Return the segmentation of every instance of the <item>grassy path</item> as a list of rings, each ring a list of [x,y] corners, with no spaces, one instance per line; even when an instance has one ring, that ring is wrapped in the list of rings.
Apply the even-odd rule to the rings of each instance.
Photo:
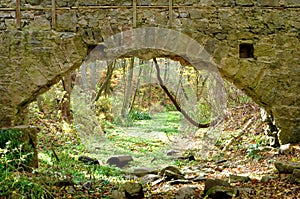
[[[174,162],[170,156],[167,156],[167,151],[173,147],[173,143],[169,139],[170,137],[174,138],[180,135],[179,129],[181,120],[181,114],[175,111],[170,112],[165,112],[152,115],[150,120],[138,120],[134,121],[133,126],[127,127],[117,127],[112,131],[103,137],[92,140],[90,140],[88,145],[91,155],[105,162],[110,156],[117,155],[131,155],[134,160],[130,165],[130,167],[134,167],[138,166],[145,167],[161,167],[169,164],[173,164]]]

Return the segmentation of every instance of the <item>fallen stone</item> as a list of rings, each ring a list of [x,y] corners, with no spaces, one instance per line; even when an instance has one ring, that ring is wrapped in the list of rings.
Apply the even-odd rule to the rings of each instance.
[[[158,174],[158,170],[156,169],[145,167],[139,167],[135,169],[134,170],[131,174],[135,175],[139,177],[146,176],[144,175],[151,174]]]
[[[237,188],[238,193],[240,193],[253,194],[254,192],[254,190],[250,188],[239,187],[241,188]]]
[[[300,184],[300,169],[294,169],[291,177],[291,183],[295,183]]]
[[[250,176],[244,176],[234,175],[230,175],[229,178],[229,183],[243,182],[247,182],[251,180],[249,177]]]
[[[292,174],[295,168],[296,169],[300,169],[300,162],[286,162],[288,163],[280,162],[275,162],[274,164],[276,169],[277,169],[279,173],[290,174]]]
[[[159,175],[163,177],[166,181],[170,180],[184,179],[184,176],[178,168],[174,166],[168,166],[164,168],[159,172]]]
[[[92,158],[87,156],[80,156],[78,159],[78,160],[87,164],[94,165],[100,164],[98,160],[96,158]]]
[[[195,194],[195,187],[193,186],[184,186],[180,188],[175,195],[175,199],[184,199],[193,198]]]
[[[273,179],[274,179],[278,178],[274,176],[263,176],[261,179],[261,181],[266,183]]]
[[[155,174],[148,174],[144,176],[140,179],[141,184],[142,183],[148,183],[153,182],[158,179],[160,178],[160,176]]]
[[[233,197],[238,195],[238,190],[230,187],[219,186],[215,186],[211,188],[206,192],[206,196],[207,196],[212,199],[231,199]]]
[[[118,190],[113,190],[111,195],[111,199],[126,199],[125,194],[126,193]]]
[[[133,158],[129,155],[122,155],[118,156],[111,157],[107,160],[107,164],[116,166],[117,167],[121,168],[125,166],[131,161],[133,161]]]
[[[139,199],[144,198],[144,194],[143,189],[141,184],[132,182],[126,182],[124,185],[125,197],[128,199]]]
[[[210,178],[206,179],[205,183],[204,194],[206,194],[208,190],[212,188],[213,187],[219,186],[224,187],[230,187],[230,184],[226,181],[219,179],[208,179]]]

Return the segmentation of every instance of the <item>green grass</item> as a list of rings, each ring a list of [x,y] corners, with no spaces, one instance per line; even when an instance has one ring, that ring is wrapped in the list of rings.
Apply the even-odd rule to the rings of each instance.
[[[134,120],[131,127],[120,126],[110,130],[106,135],[101,138],[91,140],[87,141],[88,145],[88,155],[99,158],[104,162],[110,157],[116,155],[131,155],[135,161],[130,162],[130,167],[141,166],[155,167],[167,164],[173,164],[169,157],[165,154],[171,147],[165,135],[165,134],[169,135],[178,134],[181,120],[182,117],[180,112],[175,111],[151,114],[151,119],[143,120]],[[159,136],[163,136],[165,140],[161,140]]]
[[[135,121],[134,124],[136,127],[140,127],[144,129],[142,130],[145,132],[163,132],[172,134],[173,133],[178,133],[180,124],[182,118],[181,113],[180,113],[176,111],[169,111],[171,112],[166,112],[158,113],[154,115],[152,115],[152,119],[150,120],[143,120]]]

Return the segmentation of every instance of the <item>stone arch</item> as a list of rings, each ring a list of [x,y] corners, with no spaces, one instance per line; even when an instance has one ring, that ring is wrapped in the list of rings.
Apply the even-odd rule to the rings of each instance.
[[[156,27],[147,27],[145,28],[138,28],[125,31],[116,34],[106,39],[104,43],[97,45],[89,54],[86,61],[93,61],[97,59],[111,61],[123,56],[128,56],[132,52],[142,50],[146,55],[138,56],[141,58],[150,59],[160,55],[174,57],[178,56],[182,58],[197,69],[203,69],[216,72],[218,71],[218,67],[213,60],[212,56],[195,40],[187,35],[171,29]]]
[[[90,52],[85,61],[89,63],[98,59],[103,61],[104,60],[110,62],[120,57],[137,55],[139,57],[143,59],[149,59],[157,57],[167,57],[179,61],[184,64],[188,64],[199,70],[204,70],[210,72],[210,80],[214,89],[213,93],[219,101],[220,105],[224,107],[225,103],[225,95],[223,81],[219,73],[217,64],[214,62],[213,58],[205,49],[201,44],[194,39],[183,33],[172,29],[157,27],[147,27],[143,28],[139,28],[127,30],[113,35],[108,38],[102,43],[98,45]],[[140,51],[142,54],[137,53]]]
[[[149,27],[145,28],[140,28],[124,31],[111,36],[102,43],[98,45],[91,50],[84,63],[85,67],[91,63],[97,60],[105,61],[109,63],[121,57],[136,56],[143,59],[149,59],[159,57],[169,58],[183,62],[192,66],[198,70],[204,70],[209,73],[209,77],[212,88],[211,94],[215,99],[213,104],[218,104],[218,107],[213,107],[218,110],[218,114],[220,114],[226,105],[226,99],[223,87],[223,81],[218,72],[218,68],[209,53],[194,39],[180,32],[170,29],[154,27]],[[193,102],[188,106],[194,106]],[[213,117],[216,117],[215,112]],[[142,54],[138,53],[142,51]]]

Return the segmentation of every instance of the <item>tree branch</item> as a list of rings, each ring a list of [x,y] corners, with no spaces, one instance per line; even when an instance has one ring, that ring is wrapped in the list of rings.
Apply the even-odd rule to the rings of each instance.
[[[211,123],[201,124],[192,119],[180,106],[177,102],[176,100],[164,84],[162,79],[161,79],[159,66],[157,62],[156,58],[153,58],[157,72],[157,78],[161,87],[170,99],[178,111],[182,113],[182,114],[185,118],[186,119],[193,125],[199,128],[207,128],[211,126]]]

